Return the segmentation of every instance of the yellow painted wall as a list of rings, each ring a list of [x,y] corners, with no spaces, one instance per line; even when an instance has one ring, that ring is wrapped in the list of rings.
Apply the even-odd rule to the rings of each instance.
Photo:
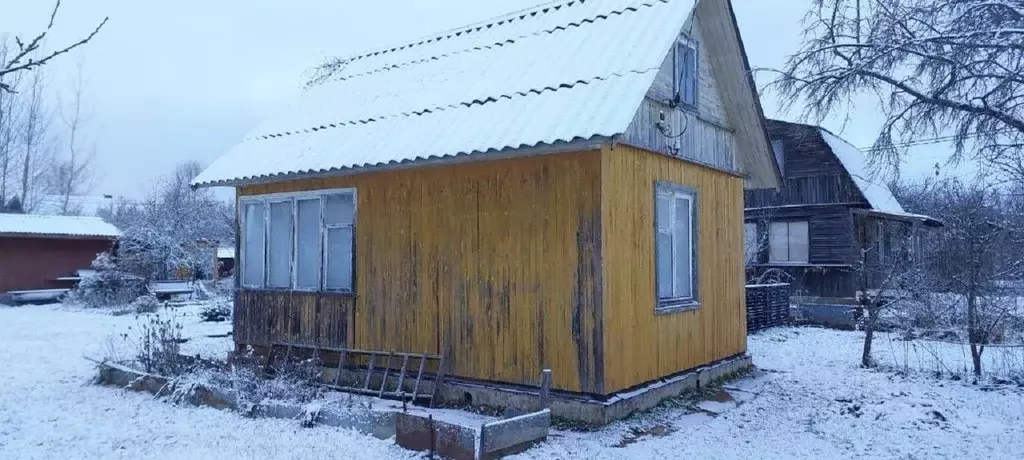
[[[712,169],[623,145],[606,148],[602,159],[602,216],[604,276],[604,338],[605,392],[610,393],[744,352],[746,341],[743,241],[743,179]],[[699,310],[655,315],[656,300],[654,250],[654,181],[667,181],[696,188],[698,192],[698,249],[699,299],[701,306]]]
[[[601,151],[591,151],[381,172],[244,187],[238,191],[242,195],[347,187],[357,188],[356,247],[356,295],[349,348],[440,353],[447,343],[451,348],[451,374],[464,378],[538,385],[542,368],[552,367],[555,389],[599,394],[601,322],[600,268],[601,226],[600,193]],[[327,316],[293,311],[301,330],[302,319]],[[267,299],[256,304],[272,301],[272,295],[254,293]],[[300,309],[314,302],[291,303]],[[285,336],[311,336],[301,331]]]
[[[555,389],[605,395],[746,351],[743,275],[743,179],[725,173],[620,144],[603,150],[381,172],[244,187],[241,195],[350,187],[357,187],[356,254],[356,298],[309,301],[308,296],[245,292],[240,297],[254,312],[255,327],[241,314],[240,343],[291,340],[365,349],[439,353],[450,344],[453,376],[537,386],[541,369],[553,368]],[[657,179],[698,188],[699,311],[655,315],[653,197]],[[332,318],[351,322],[331,329],[313,323]],[[340,331],[347,330],[347,345],[338,341]],[[269,334],[259,324],[275,324]]]

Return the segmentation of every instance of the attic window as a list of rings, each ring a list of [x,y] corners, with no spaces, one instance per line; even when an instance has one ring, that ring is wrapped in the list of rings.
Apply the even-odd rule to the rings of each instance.
[[[771,143],[775,158],[781,175],[785,176],[785,158],[784,141],[777,139],[771,141]]]
[[[675,73],[676,77],[675,81],[676,99],[677,103],[686,107],[695,108],[697,104],[698,64],[698,46],[697,42],[685,37],[681,37],[677,42],[675,53]]]

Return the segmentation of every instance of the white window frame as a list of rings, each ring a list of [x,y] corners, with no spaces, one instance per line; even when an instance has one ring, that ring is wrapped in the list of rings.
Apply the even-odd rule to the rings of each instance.
[[[246,284],[244,274],[240,281],[240,286],[247,289],[278,290],[309,292],[333,292],[349,294],[355,294],[356,278],[355,268],[356,256],[356,222],[358,214],[358,196],[355,188],[338,188],[307,191],[244,196],[239,198],[240,239],[242,251],[236,273],[244,273],[247,262],[248,253],[245,249],[246,204],[263,203],[263,252],[264,268],[260,284]],[[320,207],[318,278],[317,287],[298,287],[298,272],[297,268],[298,248],[298,201],[308,200],[319,199]],[[268,286],[270,269],[269,264],[270,259],[269,255],[270,203],[290,202],[291,206],[292,241],[290,259],[290,285],[285,288]],[[327,239],[328,229],[347,227],[352,229],[352,279],[350,288],[326,288],[327,252]],[[352,195],[353,211],[351,223],[325,225],[325,197],[334,195]]]
[[[809,220],[805,219],[797,219],[793,220],[785,220],[773,221],[769,223],[768,233],[769,263],[778,265],[783,264],[792,264],[797,265],[808,264],[810,259],[810,244],[811,238]],[[807,229],[806,236],[807,257],[802,259],[794,259],[792,255],[791,226],[794,224],[801,224],[805,225]],[[773,233],[771,227],[780,224],[786,224],[786,236],[785,241],[787,258],[784,260],[776,259],[771,249],[773,245],[772,238]]]
[[[659,313],[671,312],[694,309],[699,307],[698,239],[698,214],[699,198],[697,189],[673,183],[659,181],[655,183],[654,204],[654,272],[656,305],[655,310]],[[658,246],[658,237],[662,230],[657,209],[657,203],[659,196],[668,196],[670,199],[668,232],[672,241],[672,271],[673,297],[662,298],[659,282]],[[680,266],[675,259],[677,241],[675,229],[676,221],[675,217],[677,211],[675,203],[678,198],[686,199],[689,203],[689,215],[687,220],[689,227],[687,244],[689,249],[690,292],[685,295],[675,295],[678,281],[677,272]]]
[[[681,35],[678,39],[674,48],[673,77],[677,105],[693,110],[696,110],[699,104],[700,68],[700,52],[699,42],[685,35]],[[692,90],[693,98],[693,102],[684,101],[684,80],[683,76],[684,66],[684,55],[681,51],[686,48],[693,50],[694,56],[693,62],[690,68],[693,73],[693,86]]]

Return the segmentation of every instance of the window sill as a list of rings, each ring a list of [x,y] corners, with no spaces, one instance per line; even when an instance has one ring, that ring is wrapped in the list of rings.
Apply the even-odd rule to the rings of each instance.
[[[658,305],[655,310],[655,315],[662,315],[697,310],[701,308],[701,304],[695,300],[667,300],[663,301],[659,301]]]
[[[315,295],[348,298],[354,298],[358,295],[354,292],[324,290],[299,289],[285,288],[250,287],[249,287],[243,286],[238,290],[242,292],[271,293],[283,294],[286,293]]]

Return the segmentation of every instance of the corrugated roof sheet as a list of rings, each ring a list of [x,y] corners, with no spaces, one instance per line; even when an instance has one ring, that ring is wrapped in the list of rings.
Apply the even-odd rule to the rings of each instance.
[[[117,228],[98,217],[84,216],[65,216],[18,214],[0,214],[0,235],[28,235],[82,237],[102,237],[115,238],[122,235]]]
[[[625,131],[673,42],[691,12],[694,0],[573,0],[517,14],[390,49],[359,55],[342,61],[334,73],[309,89],[296,102],[255,129],[248,137],[215,162],[194,181],[198,185],[214,185],[287,174],[319,172],[487,152],[616,135]]]
[[[850,175],[853,181],[874,210],[899,214],[906,213],[887,185],[876,177],[870,170],[867,159],[864,153],[848,142],[824,129],[820,129],[821,134],[828,145]]]

